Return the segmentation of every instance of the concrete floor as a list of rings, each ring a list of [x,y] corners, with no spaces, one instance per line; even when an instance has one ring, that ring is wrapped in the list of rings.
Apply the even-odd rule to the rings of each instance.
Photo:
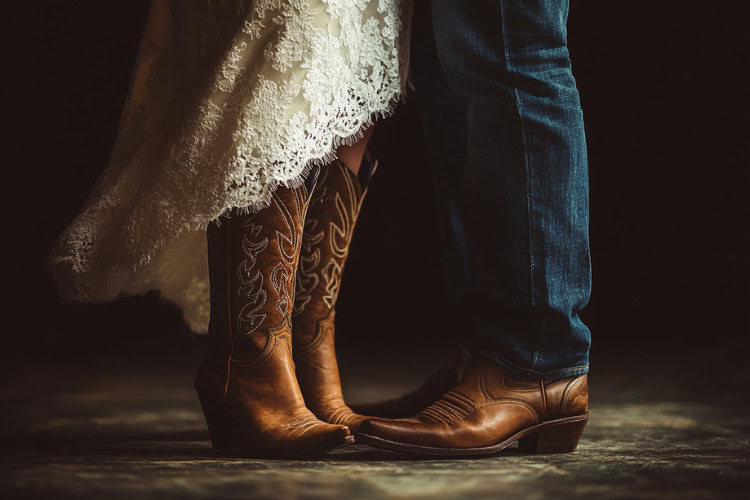
[[[158,367],[101,367],[84,370],[13,370],[2,373],[2,446],[0,498],[152,498],[162,500],[174,498],[417,498],[510,497],[695,498],[744,496],[750,481],[749,455],[750,423],[748,419],[750,371],[738,369],[723,376],[692,378],[688,375],[647,367],[605,366],[591,374],[591,420],[575,454],[539,456],[522,455],[513,447],[487,459],[425,460],[356,445],[342,449],[322,459],[306,461],[274,461],[249,459],[215,452],[209,446],[203,418],[191,386],[193,361]],[[345,392],[355,400],[397,394],[416,385],[440,362],[407,365],[411,374],[364,360],[344,362]]]

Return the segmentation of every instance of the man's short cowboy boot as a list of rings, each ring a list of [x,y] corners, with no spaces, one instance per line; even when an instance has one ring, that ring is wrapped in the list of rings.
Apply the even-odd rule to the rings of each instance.
[[[357,441],[396,451],[426,455],[455,456],[485,455],[494,453],[517,441],[521,450],[534,453],[557,453],[574,451],[589,417],[587,375],[579,375],[549,382],[515,377],[497,364],[482,356],[475,356],[460,383],[414,417],[394,420],[368,420],[361,424]]]
[[[319,419],[331,423],[348,425],[354,432],[364,417],[353,413],[345,403],[342,392],[334,344],[334,327],[335,305],[340,288],[343,271],[356,221],[367,190],[367,184],[377,165],[367,153],[357,177],[344,162],[336,161],[323,168],[312,196],[304,230],[300,264],[298,271],[293,318],[294,355],[298,379],[307,405]]]
[[[292,353],[291,317],[295,274],[298,263],[305,215],[319,170],[314,169],[303,184],[295,188],[278,186],[272,196],[271,205],[254,214],[242,215],[236,209],[218,225],[212,221],[207,231],[210,279],[211,311],[209,330],[210,348],[199,366],[195,382],[214,448],[231,449],[239,445],[246,452],[255,456],[286,458],[315,456],[352,442],[353,438],[347,426],[323,423],[306,408],[295,374]]]

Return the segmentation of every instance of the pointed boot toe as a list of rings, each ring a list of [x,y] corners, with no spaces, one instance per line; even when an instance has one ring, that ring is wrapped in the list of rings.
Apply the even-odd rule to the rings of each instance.
[[[354,443],[355,439],[348,427],[344,426],[327,424],[323,422],[311,420],[307,423],[301,423],[299,431],[293,441],[285,437],[280,440],[279,444],[282,448],[271,450],[267,455],[275,458],[296,459],[312,458],[326,454],[334,450]],[[249,453],[253,451],[248,449]]]
[[[422,436],[423,431],[418,420],[412,418],[392,419],[372,418],[362,422],[356,435],[357,442],[368,444],[379,447],[387,448],[396,451],[409,451],[404,449],[394,448],[394,444],[402,443],[407,445],[413,442],[423,442],[428,436]]]

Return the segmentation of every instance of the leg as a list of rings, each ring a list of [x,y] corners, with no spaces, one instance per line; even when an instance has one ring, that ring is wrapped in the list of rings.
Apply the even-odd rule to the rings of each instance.
[[[483,356],[473,357],[459,383],[412,419],[387,421],[367,420],[360,427],[357,440],[388,449],[428,455],[481,455],[495,453],[517,440],[524,451],[547,453],[574,451],[589,417],[587,376],[590,333],[577,315],[589,299],[590,283],[586,154],[581,110],[566,47],[567,0],[498,0],[483,2],[433,0],[433,21],[441,66],[449,86],[464,104],[466,123],[466,158],[458,184],[458,205],[465,228],[469,274],[468,294],[470,342]]]
[[[440,63],[449,86],[464,101],[467,127],[467,155],[460,186],[460,206],[466,231],[470,274],[469,300],[474,342],[510,371],[552,379],[587,372],[590,332],[577,315],[588,301],[591,286],[588,232],[588,189],[586,148],[581,108],[566,45],[566,23],[569,0],[548,0],[468,2],[453,0],[434,0],[433,19]]]
[[[358,174],[368,143],[375,129],[375,125],[374,124],[363,131],[363,136],[356,142],[350,145],[343,145],[338,148],[336,153],[339,160],[349,167],[356,176]]]

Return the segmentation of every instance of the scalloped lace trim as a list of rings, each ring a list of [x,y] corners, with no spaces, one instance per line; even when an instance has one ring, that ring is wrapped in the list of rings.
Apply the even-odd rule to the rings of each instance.
[[[96,302],[155,289],[180,307],[191,330],[206,333],[210,306],[205,231],[208,224],[235,206],[248,214],[267,206],[277,185],[299,186],[313,165],[333,161],[337,145],[354,142],[374,119],[390,114],[406,86],[411,0],[208,0],[192,2],[153,0],[133,72],[130,87],[110,161],[92,189],[82,210],[59,236],[47,260],[57,282],[61,298],[67,301]]]

